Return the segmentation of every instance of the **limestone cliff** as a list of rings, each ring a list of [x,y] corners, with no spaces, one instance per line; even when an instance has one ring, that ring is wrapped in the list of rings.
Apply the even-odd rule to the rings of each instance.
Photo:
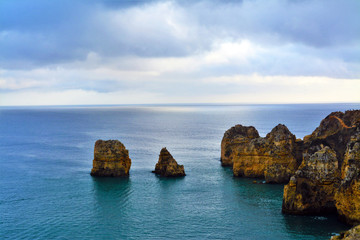
[[[233,164],[233,158],[234,156],[233,151],[237,146],[241,146],[248,143],[251,139],[259,138],[260,137],[258,131],[252,126],[247,127],[245,126],[240,125],[236,125],[225,132],[221,143],[221,162],[223,166],[232,166]]]
[[[359,213],[360,207],[359,182],[359,145],[357,135],[360,128],[360,110],[353,110],[355,111],[337,112],[332,113],[321,121],[320,125],[311,135],[304,137],[303,154],[303,161],[299,168],[284,189],[283,204],[282,209],[284,213],[301,214],[320,214],[338,211],[340,216],[349,223],[358,223],[360,215]]]
[[[168,177],[176,177],[185,176],[184,166],[183,165],[179,165],[170,153],[166,148],[162,148],[160,153],[158,163],[156,163],[155,168],[153,172],[161,176]]]
[[[223,165],[233,165],[233,175],[239,177],[254,177],[265,178],[266,182],[271,183],[277,183],[288,182],[289,178],[295,171],[300,164],[301,156],[300,151],[302,143],[301,141],[296,141],[295,137],[288,129],[285,125],[279,124],[265,137],[260,137],[257,131],[254,127],[246,127],[239,125],[237,125],[225,132],[221,147],[222,153],[222,157],[221,158]]]
[[[91,171],[91,176],[108,176],[115,177],[128,176],[131,165],[131,160],[129,157],[128,151],[125,147],[120,141],[116,140],[111,140],[105,141],[101,140],[97,140],[95,144],[94,153],[93,167]]]
[[[335,195],[336,205],[337,211],[341,219],[347,223],[353,225],[360,224],[360,131],[355,135],[353,136],[347,146],[347,150],[345,155],[345,159],[342,168],[342,174],[341,179],[340,186]]]
[[[340,173],[338,167],[338,162],[335,151],[334,151],[328,147],[324,147],[310,156],[309,159],[304,160],[296,172],[294,176],[292,176],[289,183],[284,188],[283,204],[282,209],[284,213],[307,214],[318,214],[335,212],[334,198],[336,186]]]

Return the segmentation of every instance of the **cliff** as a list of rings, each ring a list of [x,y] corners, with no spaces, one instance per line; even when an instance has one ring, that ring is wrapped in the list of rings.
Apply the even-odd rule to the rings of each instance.
[[[334,151],[328,147],[325,147],[309,156],[309,158],[303,161],[299,168],[296,172],[294,176],[292,176],[289,183],[284,188],[284,192],[282,209],[284,213],[303,214],[319,214],[335,212],[334,196],[336,187],[335,187],[339,177],[338,164],[335,151]]]
[[[248,127],[237,125],[225,132],[221,145],[221,157],[222,165],[233,165],[233,174],[237,177],[248,177],[265,178],[266,182],[271,183],[279,183],[288,182],[291,175],[294,174],[301,161],[301,156],[300,151],[302,143],[301,141],[297,141],[295,137],[288,129],[285,125],[279,124],[269,133],[264,137],[260,137],[256,129],[252,126]]]
[[[168,177],[176,177],[185,176],[184,166],[183,165],[179,165],[170,153],[166,148],[162,148],[160,152],[158,163],[156,163],[155,168],[153,172],[161,176]]]
[[[107,176],[114,177],[129,176],[129,172],[131,165],[131,160],[129,157],[128,151],[125,147],[120,141],[116,140],[111,140],[105,141],[101,140],[97,140],[95,144],[94,150],[94,154],[93,167],[91,171],[91,176]]]
[[[247,127],[245,126],[240,125],[236,125],[225,132],[221,143],[221,160],[222,166],[232,166],[233,164],[233,159],[234,155],[233,150],[243,145],[248,143],[251,139],[259,138],[260,137],[258,131],[252,126]]]
[[[342,173],[340,185],[335,195],[336,205],[337,211],[340,218],[345,222],[351,225],[360,224],[360,131],[351,138],[347,146],[347,150],[345,155],[345,159],[342,168]]]
[[[355,111],[337,112],[332,113],[321,121],[320,125],[311,135],[304,137],[303,156],[303,161],[299,168],[291,178],[290,182],[284,188],[283,204],[282,209],[284,213],[299,214],[324,214],[337,211],[342,220],[350,224],[355,224],[360,223],[360,192],[359,187],[360,147],[359,143],[360,127],[360,110],[353,110]]]

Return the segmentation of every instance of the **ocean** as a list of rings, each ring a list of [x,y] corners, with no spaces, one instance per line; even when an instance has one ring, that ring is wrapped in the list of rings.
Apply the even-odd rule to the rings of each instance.
[[[294,216],[281,214],[283,184],[253,184],[253,179],[234,178],[231,169],[222,167],[220,163],[220,143],[225,131],[236,124],[253,125],[263,137],[279,123],[285,124],[299,139],[311,133],[319,124],[322,119],[332,112],[360,108],[360,104],[303,104],[281,105],[189,105],[78,106],[36,107],[1,107],[0,113],[0,239],[261,239],[329,239],[331,235],[348,228],[333,216]],[[89,176],[92,166],[94,144],[97,139],[118,139],[127,147],[132,161],[129,178],[97,178]],[[186,177],[175,179],[160,178],[152,173],[162,147],[166,147],[177,161],[185,167]]]

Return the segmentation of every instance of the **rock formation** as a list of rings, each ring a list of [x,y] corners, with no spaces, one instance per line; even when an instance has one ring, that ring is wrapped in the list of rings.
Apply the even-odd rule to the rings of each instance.
[[[337,184],[340,173],[338,169],[338,162],[335,151],[334,151],[328,147],[325,147],[309,156],[309,159],[304,160],[297,171],[294,176],[292,176],[289,183],[284,188],[283,204],[282,208],[284,213],[307,214],[318,214],[336,212],[334,201],[335,191],[335,185]]]
[[[340,235],[331,237],[331,239],[329,240],[356,240],[360,239],[360,225],[357,226],[345,232],[340,233]]]
[[[332,113],[323,120],[318,128],[310,135],[304,138],[303,153],[303,161],[299,168],[284,189],[283,204],[282,209],[284,213],[301,214],[323,214],[337,211],[340,217],[348,223],[353,224],[360,223],[360,192],[359,188],[360,184],[359,172],[360,166],[360,147],[359,143],[360,127],[360,110],[353,110],[355,111],[337,112]]]
[[[257,130],[253,127],[246,127],[239,125],[234,126],[225,132],[221,145],[221,157],[222,165],[228,166],[233,164],[233,170],[234,176],[265,178],[266,182],[271,183],[279,183],[288,182],[291,175],[294,174],[301,161],[301,149],[302,141],[297,141],[295,137],[288,129],[285,125],[279,124],[264,138],[259,136]]]
[[[279,124],[265,137],[260,137],[255,127],[247,127],[236,125],[225,132],[221,145],[221,161],[224,166],[233,166],[234,176],[254,177],[265,178],[267,183],[281,183],[290,180],[284,189],[282,212],[293,214],[318,214],[337,213],[342,220],[351,225],[360,224],[360,110],[341,112],[333,112],[324,119],[311,135],[304,137],[304,141],[296,139],[294,135],[283,125]]]
[[[355,135],[353,136],[347,146],[347,150],[345,156],[344,162],[342,168],[342,173],[340,185],[335,195],[336,206],[339,217],[345,222],[351,225],[360,224],[360,131]]]
[[[176,177],[185,176],[184,166],[183,165],[179,165],[170,153],[166,148],[162,148],[160,152],[158,163],[156,163],[155,168],[153,172],[161,176],[168,177]]]
[[[237,147],[242,147],[240,146],[245,145],[251,140],[260,137],[258,131],[252,126],[248,127],[240,125],[236,125],[225,132],[221,143],[221,160],[222,166],[232,166],[233,164],[233,156],[234,158],[233,150]]]
[[[93,167],[91,171],[91,176],[109,176],[114,177],[129,176],[129,172],[131,165],[131,160],[129,157],[128,151],[125,147],[120,141],[116,140],[111,140],[105,141],[101,140],[97,140],[95,144],[94,153]]]

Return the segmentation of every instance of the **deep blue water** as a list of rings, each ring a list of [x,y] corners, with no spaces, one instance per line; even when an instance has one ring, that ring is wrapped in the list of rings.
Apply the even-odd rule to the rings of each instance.
[[[221,167],[219,160],[220,154],[220,143],[224,132],[234,124],[254,125],[263,136],[279,123],[285,124],[299,138],[311,133],[330,112],[360,108],[360,104],[316,104],[310,105],[242,105],[226,106],[222,105],[152,106],[72,107],[0,108],[0,239],[262,239],[328,239],[332,234],[347,228],[333,217],[291,216],[281,214],[283,185],[252,184],[253,179],[233,178],[231,169]],[[119,139],[129,150],[132,165],[129,179],[94,178],[89,175],[92,165],[94,143],[98,139]],[[168,179],[160,178],[151,173],[158,159],[161,147],[167,147],[177,161],[185,166],[186,177],[178,179]]]

